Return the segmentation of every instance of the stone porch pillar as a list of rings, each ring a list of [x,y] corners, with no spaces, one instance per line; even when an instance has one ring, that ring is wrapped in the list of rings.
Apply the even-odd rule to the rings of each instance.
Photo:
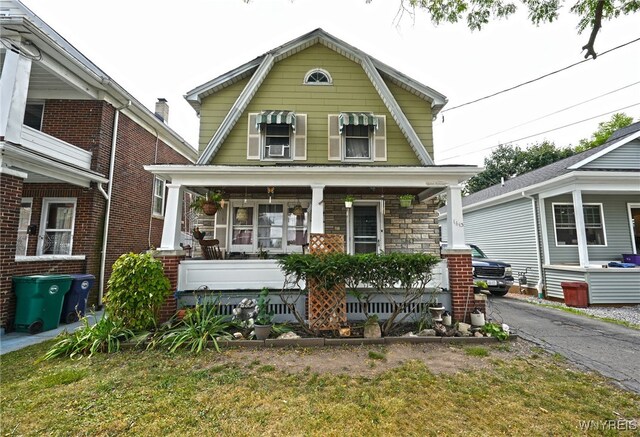
[[[178,271],[180,263],[185,257],[184,251],[156,251],[153,256],[162,262],[164,270],[164,275],[169,279],[171,286],[171,294],[169,295],[160,309],[157,322],[162,323],[170,319],[177,312],[177,301],[175,296],[178,286]]]

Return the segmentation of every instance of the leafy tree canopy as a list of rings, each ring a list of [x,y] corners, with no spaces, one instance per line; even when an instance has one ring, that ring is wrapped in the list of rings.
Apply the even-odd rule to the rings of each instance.
[[[414,11],[420,9],[427,11],[435,25],[445,22],[455,23],[464,19],[471,30],[479,30],[491,20],[508,17],[515,13],[519,3],[527,9],[530,21],[536,25],[547,22],[552,22],[558,18],[561,8],[566,7],[563,0],[520,0],[516,2],[508,0],[400,0],[401,11]],[[579,19],[577,27],[578,33],[582,33],[587,28],[591,30],[589,41],[581,48],[586,51],[585,58],[591,56],[595,59],[597,55],[594,46],[596,37],[603,21],[607,21],[638,11],[640,7],[640,0],[579,0],[568,9],[572,13],[577,15]]]
[[[628,116],[623,113],[615,113],[609,121],[599,123],[598,128],[592,135],[590,139],[584,139],[580,140],[578,145],[575,150],[577,152],[581,152],[601,145],[617,130],[626,127],[633,123],[633,117]]]

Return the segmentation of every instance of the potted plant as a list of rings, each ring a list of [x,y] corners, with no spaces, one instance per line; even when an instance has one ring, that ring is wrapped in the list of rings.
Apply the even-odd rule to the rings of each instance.
[[[414,195],[410,194],[404,194],[399,196],[400,204],[401,207],[410,207],[415,197]]]
[[[269,311],[269,307],[270,299],[268,298],[269,294],[269,288],[263,287],[258,298],[256,307],[257,311],[254,326],[255,337],[259,340],[264,340],[269,337],[272,328],[274,315],[273,311]]]
[[[364,338],[381,338],[381,330],[379,322],[379,316],[374,314],[367,317],[367,319],[364,325]]]
[[[194,212],[199,213],[203,213],[206,215],[212,216],[215,215],[218,209],[224,207],[223,192],[218,190],[209,191],[203,196],[199,196],[194,199],[190,205],[190,208],[194,210]]]
[[[346,209],[347,208],[351,208],[355,199],[356,198],[352,195],[346,195],[344,199]]]

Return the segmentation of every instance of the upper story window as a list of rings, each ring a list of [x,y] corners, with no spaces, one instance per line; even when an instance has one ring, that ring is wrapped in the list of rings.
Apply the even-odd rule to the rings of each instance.
[[[290,144],[291,142],[291,130],[290,125],[284,124],[268,124],[264,126],[264,150],[263,157],[267,159],[283,159],[287,160],[291,158]]]
[[[344,127],[344,159],[356,159],[371,160],[371,132],[369,126],[355,125],[348,125]]]
[[[165,180],[155,175],[154,182],[154,186],[152,204],[152,211],[153,215],[158,216],[163,216],[164,211],[165,193]]]
[[[328,114],[328,161],[356,162],[387,161],[386,126],[386,115],[376,115],[370,112],[343,112],[338,114]]]
[[[40,131],[42,128],[42,122],[44,110],[44,103],[27,103],[25,109],[25,113],[24,117],[23,124]]]
[[[576,246],[578,242],[574,205],[570,204],[553,204],[554,221],[557,246]],[[605,246],[606,242],[602,209],[602,204],[583,204],[583,211],[587,245]]]
[[[38,250],[38,255],[72,255],[72,250],[74,224],[75,218],[76,202],[76,198],[44,198],[43,201]]]
[[[313,85],[328,85],[332,84],[332,78],[326,70],[320,69],[313,69],[306,73],[304,80],[304,84]]]

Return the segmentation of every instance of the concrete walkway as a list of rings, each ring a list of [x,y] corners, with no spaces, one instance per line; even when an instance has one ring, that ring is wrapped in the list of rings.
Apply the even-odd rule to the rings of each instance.
[[[507,323],[513,332],[553,353],[559,353],[583,369],[594,371],[612,379],[624,388],[640,393],[640,331],[622,326],[569,313],[560,310],[538,306],[515,299],[491,297],[488,307],[488,316],[496,321]]]
[[[0,336],[0,355],[1,355],[52,339],[64,331],[70,332],[81,326],[83,322],[78,322],[70,324],[61,324],[57,329],[42,332],[38,334],[32,335],[25,333],[14,332]],[[103,311],[98,312],[89,314],[86,317],[93,326],[96,320],[102,317]]]

